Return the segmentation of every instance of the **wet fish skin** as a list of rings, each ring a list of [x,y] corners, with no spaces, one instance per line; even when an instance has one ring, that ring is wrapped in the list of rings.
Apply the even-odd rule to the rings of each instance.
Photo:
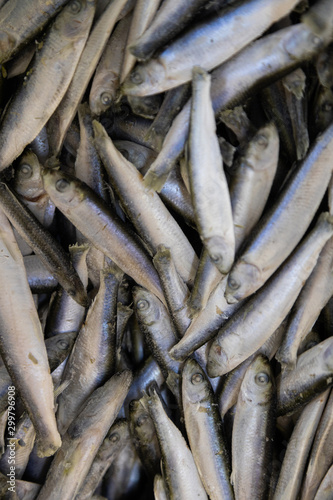
[[[324,40],[312,32],[310,28],[303,24],[299,23],[262,38],[251,44],[225,63],[216,68],[212,73],[212,83],[211,96],[215,114],[244,102],[251,93],[257,91],[271,81],[276,80],[296,67],[303,61],[312,58],[329,40]],[[191,104],[189,100],[175,119],[164,140],[162,149],[151,168],[157,176],[166,179],[168,174],[183,151],[188,136],[190,111]]]
[[[24,263],[27,275],[29,285],[31,289],[33,294],[45,293],[49,293],[54,291],[58,285],[58,281],[42,263],[38,256],[34,255],[28,255],[24,257]]]
[[[132,16],[128,15],[121,20],[115,28],[104,50],[97,68],[93,79],[89,97],[89,105],[91,110],[94,115],[99,116],[110,108],[116,99],[120,83],[120,74],[128,32]]]
[[[26,150],[21,156],[15,167],[14,176],[12,183],[14,190],[18,195],[18,197],[24,204],[28,208],[44,227],[48,228],[53,222],[55,208],[44,189],[41,173],[42,167],[38,159],[37,155],[30,150]]]
[[[137,0],[133,10],[130,28],[128,34],[124,56],[121,70],[120,83],[122,83],[135,65],[136,59],[130,51],[129,48],[133,42],[143,34],[149,26],[153,20],[160,3],[160,0]]]
[[[59,104],[71,80],[88,35],[95,8],[94,0],[71,0],[58,15],[51,27],[41,49],[37,54],[28,71],[24,84],[19,87],[18,91],[10,102],[2,119],[0,127],[0,147],[1,155],[0,170],[8,167],[23,150],[39,133],[52,115]]]
[[[185,3],[175,3],[169,0],[163,2],[151,24],[148,28],[130,47],[131,53],[139,60],[148,60],[154,52],[180,32],[195,15],[200,8],[205,4],[205,0],[192,0]]]
[[[147,409],[143,405],[140,400],[131,400],[129,407],[129,421],[130,429],[135,447],[145,469],[147,473],[148,477],[152,477],[159,472],[160,468],[161,453],[153,421],[152,420]]]
[[[83,405],[79,414],[73,422],[64,437],[62,446],[54,457],[45,482],[39,494],[39,500],[72,500],[78,492],[93,462],[94,458],[110,427],[116,418],[125,398],[132,380],[132,375],[130,371],[124,371],[113,376],[101,387],[95,390]]]
[[[332,465],[326,474],[319,487],[316,493],[315,499],[313,500],[330,500],[333,486],[333,465]]]
[[[272,277],[262,289],[242,306],[220,330],[210,346],[207,368],[208,373],[211,377],[223,375],[234,368],[257,350],[275,331],[287,315],[300,292],[304,282],[310,275],[325,244],[331,236],[333,219],[327,213],[323,213],[319,218],[316,225],[278,272]],[[265,316],[269,318],[269,322],[264,320]],[[279,288],[281,292],[277,292]]]
[[[269,465],[271,461],[275,419],[275,411],[276,391],[274,377],[267,358],[259,354],[252,362],[247,371],[242,383],[238,399],[232,435],[232,482],[234,486],[236,499],[263,499],[267,498],[270,474]]]
[[[273,498],[275,500],[287,498],[291,500],[296,500],[299,493],[306,464],[313,440],[330,391],[328,390],[318,396],[304,408],[295,426],[287,447],[286,453],[284,457],[278,481]]]
[[[204,372],[196,361],[192,359],[188,359],[185,363],[182,374],[182,397],[186,429],[191,449],[203,484],[207,493],[212,500],[230,499],[234,498],[233,490],[229,480],[230,474],[230,459],[223,434],[222,423],[214,397],[213,391]]]
[[[124,94],[131,95],[149,95],[165,91],[191,80],[192,67],[204,60],[204,69],[208,71],[221,64],[262,34],[272,24],[289,13],[296,4],[298,0],[285,0],[277,3],[260,0],[249,0],[245,2],[237,3],[213,16],[208,20],[202,21],[178,38],[159,54],[156,59],[152,59],[144,64],[138,65],[125,81],[122,87]],[[234,36],[237,31],[237,43],[229,43]],[[248,29],[243,29],[245,22]]]
[[[84,94],[115,24],[118,16],[125,4],[127,0],[115,0],[114,2],[110,2],[103,15],[95,23],[87,40],[70,82],[59,105],[48,122],[48,128],[50,132],[50,148],[54,156],[58,156],[61,150],[66,133],[76,114],[78,106],[83,98]]]
[[[273,181],[278,163],[279,143],[279,139],[278,132],[274,124],[271,123],[266,126],[259,129],[246,147],[239,162],[238,166],[231,180],[230,189],[230,198],[231,202],[235,236],[235,248],[237,252],[240,247],[260,218],[266,204]]]
[[[296,365],[295,370],[287,372],[277,378],[277,411],[278,415],[290,415],[310,401],[319,394],[323,392],[333,384],[332,369],[333,371],[333,338],[330,337],[305,352],[299,356]]]
[[[193,457],[181,433],[175,425],[166,414],[159,397],[154,390],[151,395],[146,397],[144,403],[148,410],[154,423],[161,449],[162,459],[165,481],[167,485],[168,495],[174,500],[184,500],[196,498],[202,498],[206,500],[207,496],[203,487],[196,468]],[[178,466],[181,460],[182,468]]]
[[[60,395],[58,399],[57,420],[58,428],[61,435],[65,433],[72,421],[76,418],[83,403],[90,395],[114,373],[116,342],[115,317],[117,301],[117,295],[119,284],[122,278],[122,272],[108,268],[101,271],[101,280],[97,296],[88,311],[85,321],[78,334],[74,348],[67,362],[62,382],[68,381],[69,384]]]
[[[85,289],[80,279],[72,265],[67,254],[60,245],[23,204],[21,204],[14,194],[6,184],[2,183],[0,185],[1,198],[0,202],[2,209],[20,234],[31,247],[71,297],[83,307],[87,306],[88,301]]]
[[[73,331],[78,332],[84,319],[86,311],[85,307],[73,300],[73,298],[64,290],[59,286],[52,298],[46,320],[45,329],[45,334],[47,338],[57,335],[64,332]],[[86,259],[89,248],[87,245],[73,245],[68,248],[73,266],[81,280],[85,290],[88,288],[88,272]]]
[[[101,480],[124,444],[128,438],[128,422],[124,419],[118,419],[111,427],[96,455],[82,486],[76,496],[74,500],[87,500],[91,498],[93,493]]]
[[[0,217],[2,257],[0,261],[0,271],[2,283],[11,282],[12,293],[8,294],[2,286],[0,316],[1,329],[0,344],[1,355],[16,388],[22,399],[36,430],[37,438],[37,449],[39,456],[48,456],[54,454],[61,444],[61,440],[55,423],[53,388],[41,326],[26,277],[22,256],[18,248],[9,221],[1,210]],[[24,363],[24,370],[21,364]]]
[[[226,298],[228,302],[234,302],[243,299],[258,290],[275,271],[295,247],[307,229],[321,201],[332,174],[332,167],[329,159],[333,145],[333,126],[330,126],[325,132],[317,138],[305,159],[289,178],[275,203],[262,219],[253,232],[251,237],[229,274],[226,292]],[[280,234],[283,234],[283,244],[278,244]]]
[[[316,492],[329,469],[331,465],[333,457],[332,451],[333,433],[333,419],[332,415],[333,403],[333,393],[331,389],[327,403],[318,426],[309,458],[308,466],[304,478],[301,495],[302,500],[310,500],[315,498]]]
[[[277,353],[276,358],[282,366],[283,370],[290,370],[294,368],[296,364],[298,351],[300,344],[311,329],[315,323],[321,311],[333,294],[333,289],[330,277],[333,269],[333,239],[330,239],[326,244],[320,255],[316,266],[304,286],[293,308],[288,325],[285,336]]]
[[[192,102],[189,144],[189,176],[192,199],[198,230],[202,241],[215,265],[222,274],[227,274],[233,263],[235,252],[235,239],[230,198],[226,179],[223,168],[223,162],[216,134],[216,123],[210,97],[210,76],[201,67],[195,67],[193,71],[192,90]],[[148,173],[145,177],[145,185],[150,186]]]
[[[109,257],[122,269],[139,283],[151,290],[164,301],[157,274],[147,255],[134,239],[120,219],[112,213],[108,207],[83,183],[76,179],[61,172],[53,170],[45,170],[43,180],[45,188],[56,205],[64,214],[95,246]]]
[[[0,63],[5,62],[20,50],[24,45],[41,31],[45,26],[67,2],[67,0],[53,0],[49,1],[41,0],[35,0],[31,2],[21,2],[17,0],[10,0],[1,8],[0,35]]]
[[[148,245],[152,252],[156,252],[158,245],[165,244],[169,246],[175,261],[178,271],[186,282],[192,282],[197,265],[197,257],[187,238],[176,221],[169,212],[157,194],[148,190],[143,184],[141,175],[132,164],[125,159],[117,150],[102,125],[94,120],[95,138],[95,144],[110,177],[111,182],[117,193],[127,214],[139,233]]]

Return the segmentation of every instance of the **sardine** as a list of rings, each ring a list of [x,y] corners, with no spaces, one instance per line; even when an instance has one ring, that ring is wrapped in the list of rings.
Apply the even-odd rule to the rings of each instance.
[[[193,81],[191,118],[189,142],[189,174],[192,199],[199,234],[213,262],[221,273],[228,274],[233,262],[235,251],[235,241],[230,198],[226,179],[223,169],[223,162],[216,134],[216,124],[210,98],[210,76],[200,68],[196,67],[193,70]],[[150,186],[148,174],[145,178],[145,185]]]
[[[333,465],[332,465],[326,474],[319,487],[316,493],[315,499],[313,500],[330,500],[332,496],[333,484]]]
[[[232,436],[232,476],[231,480],[234,486],[236,499],[266,499],[268,490],[270,475],[270,464],[272,456],[273,439],[274,435],[276,391],[273,374],[268,361],[264,356],[260,355],[252,361],[243,380],[238,398]]]
[[[191,449],[202,481],[210,500],[233,499],[234,497],[233,491],[230,481],[230,460],[222,428],[222,423],[214,397],[213,391],[203,371],[195,360],[189,358],[185,363],[182,375],[182,397],[186,429]]]
[[[99,291],[92,305],[89,310],[84,324],[77,337],[74,349],[71,354],[66,366],[62,382],[68,381],[69,385],[60,395],[58,400],[57,421],[59,431],[62,436],[77,415],[81,406],[94,390],[106,381],[114,372],[115,362],[116,336],[115,315],[116,311],[118,287],[122,277],[122,273],[106,268],[102,273]]]
[[[306,464],[313,440],[330,391],[328,390],[316,398],[304,408],[295,426],[287,447],[275,492],[273,498],[275,500],[282,500],[287,498],[291,500],[296,500],[298,497]]]
[[[54,203],[77,228],[85,236],[100,250],[111,259],[122,269],[140,284],[150,290],[163,300],[163,295],[157,274],[148,256],[129,232],[122,222],[89,188],[78,180],[58,171],[48,169],[43,176],[44,186]]]
[[[303,236],[309,225],[323,197],[332,174],[332,166],[330,160],[333,149],[333,126],[330,126],[322,135],[318,137],[304,161],[293,172],[272,208],[262,218],[232,269],[229,275],[226,291],[226,298],[229,303],[245,298],[260,288],[288,256]],[[283,233],[283,241],[279,238]]]
[[[119,153],[105,130],[98,122],[94,121],[95,135],[95,144],[107,170],[113,185],[121,200],[122,204],[134,225],[154,253],[159,245],[164,244],[170,248],[178,271],[186,282],[192,282],[197,265],[197,258],[192,247],[180,227],[161,201],[158,195],[154,192],[149,192],[144,186],[141,175],[134,166]]]
[[[277,377],[277,409],[278,415],[286,415],[293,413],[320,394],[333,385],[333,379],[332,375],[333,369],[333,337],[331,337],[306,351],[298,357],[295,369],[292,371],[285,372]]]
[[[116,374],[101,387],[95,390],[81,408],[80,412],[69,428],[63,439],[63,443],[53,460],[45,482],[39,494],[39,500],[72,500],[78,492],[107,433],[114,421],[122,405],[130,386],[132,379],[132,373],[127,371]]]
[[[62,93],[62,100],[54,113],[48,123],[48,129],[50,133],[50,148],[54,156],[58,156],[61,150],[65,136],[70,125],[73,120],[90,80],[94,72],[107,42],[114,27],[117,18],[121,10],[124,6],[127,0],[115,0],[109,4],[104,13],[94,25],[85,45],[78,63],[72,76],[69,86],[65,88],[66,94]]]
[[[120,419],[113,424],[100,447],[96,455],[82,486],[76,496],[74,500],[86,500],[91,499],[92,495],[96,488],[122,447],[123,447],[128,439],[128,424],[126,420]]]
[[[312,500],[315,498],[316,492],[329,469],[332,463],[333,457],[332,449],[333,437],[333,393],[331,389],[327,403],[318,426],[309,458],[308,466],[304,478],[301,496],[301,500]],[[324,399],[326,392],[322,395]]]
[[[136,62],[136,58],[129,50],[129,48],[136,39],[140,37],[151,23],[155,15],[160,3],[160,0],[137,0],[133,11],[130,29],[129,29],[125,52],[121,70],[120,83],[122,83],[133,68]]]
[[[87,38],[94,14],[95,4],[94,0],[71,0],[58,15],[51,27],[41,49],[37,54],[28,71],[25,79],[7,108],[0,125],[0,151],[1,157],[0,170],[8,167],[23,150],[39,133],[52,115],[59,104],[70,82]]]
[[[201,499],[208,499],[198,473],[192,454],[187,445],[184,438],[174,423],[170,420],[165,411],[159,397],[154,390],[152,395],[146,398],[144,402],[154,422],[161,449],[163,464],[164,475],[169,497],[175,500],[184,500],[196,498]],[[179,467],[180,462],[182,466]]]
[[[1,245],[0,274],[2,283],[10,283],[12,293],[7,293],[6,287],[1,287],[2,292],[0,299],[1,303],[0,320],[1,324],[0,351],[15,387],[22,399],[36,430],[39,456],[48,456],[54,454],[61,444],[61,440],[56,425],[54,413],[53,388],[41,326],[30,290],[26,275],[22,256],[17,246],[10,224],[2,210],[0,214],[1,228]]]
[[[191,80],[192,76],[192,67],[200,63],[207,72],[221,64],[262,34],[272,24],[289,13],[298,2],[294,0],[280,0],[279,4],[265,0],[248,0],[221,11],[207,20],[202,21],[178,38],[159,54],[157,58],[151,60],[143,65],[138,65],[123,84],[123,93],[130,95],[149,95],[165,91]],[[237,41],[233,38],[237,31]],[[245,22],[248,29],[243,29]]]
[[[129,421],[130,429],[135,447],[142,463],[147,473],[147,475],[152,477],[159,472],[161,456],[160,448],[156,433],[154,424],[147,409],[143,405],[140,400],[132,400],[129,406]]]
[[[300,292],[304,282],[309,276],[315,266],[321,250],[329,238],[333,229],[332,218],[326,213],[321,215],[315,227],[303,241],[288,260],[272,278],[255,296],[245,303],[219,331],[210,348],[207,369],[209,376],[217,376],[222,375],[230,371],[252,354],[272,335],[287,315]]]
[[[35,37],[66,3],[68,0],[34,0],[30,2],[21,2],[18,0],[9,0],[1,9],[0,20],[0,63],[6,61],[19,51],[28,41]],[[79,7],[82,7],[80,2]]]
[[[94,115],[98,116],[107,111],[116,99],[120,83],[120,74],[127,38],[132,16],[128,15],[119,22],[112,33],[110,38],[105,47],[94,76],[89,96],[89,105],[91,110]]]

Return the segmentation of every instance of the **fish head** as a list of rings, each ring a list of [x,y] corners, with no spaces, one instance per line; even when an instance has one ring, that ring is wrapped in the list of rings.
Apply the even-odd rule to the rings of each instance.
[[[61,211],[65,212],[79,205],[84,197],[83,189],[79,189],[79,184],[81,187],[83,183],[79,183],[76,178],[70,176],[59,170],[45,168],[42,173],[44,187],[53,202]]]
[[[218,340],[214,340],[209,349],[207,359],[207,373],[210,378],[214,378],[222,375],[228,371],[227,367],[228,365],[228,357],[220,345]]]
[[[92,114],[96,116],[99,116],[104,113],[110,108],[116,97],[116,94],[110,90],[110,84],[103,84],[94,89],[94,94],[90,93],[89,103]]]
[[[241,386],[240,393],[243,400],[256,404],[270,401],[274,393],[275,383],[271,368],[267,357],[259,353],[254,359],[248,368],[246,372]]]
[[[140,436],[140,441],[150,442],[153,439],[155,432],[154,424],[153,423],[148,410],[144,406],[140,400],[131,400],[129,407],[129,413],[131,421],[131,427],[134,431],[136,435]]]
[[[166,72],[164,66],[157,60],[152,60],[145,64],[138,64],[125,80],[121,88],[123,94],[133,96],[143,96],[156,94],[162,92],[159,87],[160,83],[164,80]]]
[[[57,367],[67,356],[71,350],[77,335],[77,332],[73,331],[74,332],[63,332],[46,339],[45,343],[46,349],[51,371]],[[53,369],[51,365],[55,366]]]
[[[205,374],[203,370],[200,366],[194,359],[188,358],[184,365],[182,376],[182,388],[183,400],[187,400],[194,404],[199,403],[202,401],[207,400],[209,396],[209,384]]]
[[[278,151],[279,141],[279,136],[275,124],[272,122],[266,126],[261,128],[250,142],[246,152],[246,159],[245,157],[246,164],[256,171],[264,170],[270,166],[271,164],[272,151]]]
[[[31,150],[26,150],[21,156],[15,167],[13,185],[16,192],[27,199],[32,199],[41,195],[44,191],[43,183],[41,173],[41,166],[37,157]]]
[[[228,243],[234,239],[231,237],[226,240],[223,238],[218,236],[214,236],[205,241],[205,245],[209,253],[210,257],[212,261],[219,271],[223,274],[227,274],[230,270],[234,260],[234,246]]]
[[[86,34],[87,27],[91,24],[95,10],[95,0],[71,0],[64,8],[60,15],[56,17],[54,24],[54,29],[58,30],[62,35],[63,37],[68,39],[70,43],[75,43],[76,39],[80,38]]]
[[[106,462],[108,460],[113,456],[118,453],[122,446],[128,441],[129,437],[128,422],[124,419],[119,419],[112,425],[100,448],[98,452],[98,457],[102,462]]]
[[[228,277],[225,295],[226,300],[230,304],[235,303],[250,295],[252,293],[260,287],[260,270],[254,265],[243,260],[239,260],[232,269]]]
[[[162,304],[156,296],[147,290],[143,288],[139,287],[133,287],[133,293],[135,310],[140,322],[148,327],[158,321],[160,317],[160,308]]]

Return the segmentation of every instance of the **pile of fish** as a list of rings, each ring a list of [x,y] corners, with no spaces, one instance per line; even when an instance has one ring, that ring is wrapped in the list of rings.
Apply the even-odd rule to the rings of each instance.
[[[0,5],[0,356],[0,498],[34,500],[110,499],[333,500],[333,1],[325,0],[1,0]]]

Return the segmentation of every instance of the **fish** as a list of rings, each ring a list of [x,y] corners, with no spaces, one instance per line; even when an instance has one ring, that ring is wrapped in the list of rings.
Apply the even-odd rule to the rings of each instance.
[[[12,380],[15,391],[18,391],[22,399],[35,428],[37,437],[37,451],[39,456],[52,456],[61,445],[61,439],[57,429],[54,412],[53,387],[42,330],[27,279],[24,267],[23,258],[19,250],[9,222],[4,213],[0,210],[0,246],[0,274],[2,283],[11,283],[11,293],[8,293],[4,286],[0,297],[0,322],[1,326],[0,351]],[[21,365],[24,361],[24,369]]]
[[[207,371],[210,377],[223,375],[237,366],[260,347],[274,332],[288,314],[301,290],[304,281],[308,278],[316,264],[317,260],[322,249],[330,237],[330,232],[333,228],[329,214],[324,212],[319,218],[316,225],[291,256],[288,260],[262,289],[250,299],[243,304],[223,327],[219,331],[210,346],[208,357]],[[264,319],[269,317],[269,322]]]
[[[39,500],[47,499],[52,500],[58,499],[67,500],[73,499],[81,487],[97,453],[108,431],[115,420],[125,398],[132,380],[132,375],[130,371],[124,371],[114,375],[101,387],[95,390],[82,406],[79,414],[69,427],[64,437],[62,446],[54,457],[45,482],[39,494]]]
[[[201,499],[208,499],[201,481],[191,452],[186,443],[184,438],[179,430],[166,414],[161,401],[156,391],[152,389],[152,395],[146,395],[144,403],[150,414],[153,420],[160,445],[163,463],[164,477],[167,486],[168,496],[176,500],[184,500],[196,498]],[[179,463],[183,464],[180,469]]]
[[[311,149],[305,159],[292,173],[275,203],[261,220],[260,224],[256,227],[242,252],[229,274],[226,290],[226,298],[228,302],[234,302],[247,297],[259,289],[282,263],[301,239],[309,225],[327,188],[332,172],[330,161],[330,152],[333,147],[333,126],[331,126],[314,142]],[[278,244],[280,234],[284,235],[282,245]],[[306,191],[306,203],[303,195]]]
[[[87,39],[95,9],[95,0],[71,0],[61,11],[57,16],[48,33],[40,49],[28,69],[24,82],[8,105],[0,123],[0,151],[1,157],[0,170],[7,168],[22,152],[25,147],[35,139],[57,108],[71,81],[77,64]]]
[[[163,300],[163,294],[157,274],[147,254],[134,238],[123,223],[95,193],[77,179],[56,170],[45,170],[43,177],[44,186],[54,203],[77,228],[80,232],[100,250],[117,264],[121,269],[132,277],[140,284],[150,290]]]
[[[233,264],[235,252],[235,239],[231,205],[228,187],[223,168],[223,162],[216,134],[216,124],[210,98],[210,75],[199,67],[193,68],[191,119],[189,141],[189,172],[190,188],[197,226],[201,239],[209,254],[212,261],[222,274],[227,274]],[[149,185],[148,175],[144,182]]]
[[[125,50],[128,32],[130,26],[131,16],[127,14],[117,25],[111,35],[105,47],[93,78],[89,98],[89,104],[91,111],[94,115],[99,116],[107,111],[116,100],[120,84],[120,73]]]
[[[272,370],[266,357],[259,354],[252,362],[247,370],[241,386],[238,398],[232,434],[232,474],[231,479],[235,492],[235,498],[250,499],[266,499],[268,490],[270,475],[270,463],[272,455],[274,432],[276,401],[276,387]]]
[[[182,374],[182,397],[186,430],[192,452],[202,481],[209,498],[213,500],[228,499],[233,499],[234,495],[230,480],[230,459],[225,440],[221,418],[214,397],[214,393],[204,372],[194,359],[189,359],[185,362]]]
[[[273,2],[265,0],[248,0],[230,6],[225,10],[223,9],[213,16],[198,23],[178,38],[160,53],[156,59],[150,59],[147,63],[138,65],[124,82],[122,88],[125,95],[136,95],[143,96],[163,92],[191,80],[192,76],[192,67],[204,60],[204,69],[208,71],[218,66],[238,52],[268,29],[272,24],[288,14],[297,3],[297,0],[281,0],[278,5]],[[237,31],[237,41],[233,38]],[[248,29],[242,29],[245,23]]]
[[[275,500],[287,498],[291,500],[296,500],[299,493],[309,453],[313,440],[315,434],[327,400],[329,395],[329,389],[322,394],[318,396],[304,408],[295,426],[289,441],[276,487],[273,498]]]
[[[96,146],[111,180],[112,184],[121,200],[124,208],[134,225],[154,253],[159,245],[164,244],[170,247],[178,271],[185,281],[189,283],[193,280],[198,261],[194,250],[178,224],[166,208],[157,193],[148,191],[143,184],[141,175],[134,166],[123,157],[115,147],[112,141],[100,123],[94,120],[95,140]]]

